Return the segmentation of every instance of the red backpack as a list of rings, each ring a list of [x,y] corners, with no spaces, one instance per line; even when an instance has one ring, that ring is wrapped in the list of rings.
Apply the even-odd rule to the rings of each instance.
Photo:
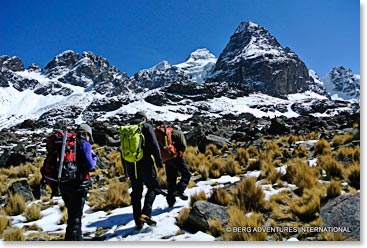
[[[71,181],[77,178],[78,169],[76,161],[77,141],[76,134],[72,132],[68,133],[67,131],[58,131],[50,136],[47,141],[46,145],[47,155],[45,160],[41,169],[41,173],[47,184],[51,186]]]
[[[174,129],[172,126],[171,126],[162,125],[155,128],[155,132],[160,149],[163,163],[170,159],[175,158],[177,154],[176,153],[176,149],[172,140],[172,133]]]

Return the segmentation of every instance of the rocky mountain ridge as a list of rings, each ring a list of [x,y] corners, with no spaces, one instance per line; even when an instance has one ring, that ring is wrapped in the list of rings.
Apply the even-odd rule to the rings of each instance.
[[[332,116],[341,112],[359,113],[358,102],[330,100],[322,81],[315,72],[307,68],[294,52],[287,48],[283,48],[265,28],[251,22],[245,22],[240,24],[218,59],[207,49],[199,49],[191,53],[183,63],[172,65],[165,61],[149,69],[142,70],[131,77],[110,64],[108,60],[91,52],[78,53],[68,50],[59,54],[43,68],[33,63],[26,69],[22,61],[18,57],[0,56],[0,128],[13,126],[29,119],[42,126],[52,126],[60,121],[71,124],[85,121],[122,119],[138,110],[143,109],[155,118],[169,120],[179,119],[184,120],[196,115],[220,117],[227,114],[251,113],[258,117],[293,116],[309,114],[317,116],[323,115]],[[351,91],[359,92],[359,84],[353,83],[344,88]],[[340,78],[347,78],[351,72],[345,69],[338,74]],[[343,82],[350,82],[338,80],[338,87],[342,89]]]

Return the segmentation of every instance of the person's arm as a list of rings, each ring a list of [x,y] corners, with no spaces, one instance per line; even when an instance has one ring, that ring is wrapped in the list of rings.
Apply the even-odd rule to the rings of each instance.
[[[150,125],[145,125],[146,129],[147,135],[145,135],[146,139],[146,144],[148,149],[154,157],[157,167],[162,168],[163,166],[163,164],[160,150],[158,141],[157,140],[154,130],[154,128]]]
[[[81,149],[83,152],[84,158],[84,162],[88,171],[92,171],[96,168],[95,167],[97,160],[98,156],[96,154],[92,153],[92,147],[90,143],[88,142],[83,142],[82,145]]]

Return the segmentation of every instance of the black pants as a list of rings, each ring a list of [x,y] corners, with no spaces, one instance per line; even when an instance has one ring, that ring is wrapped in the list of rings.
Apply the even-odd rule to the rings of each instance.
[[[131,197],[131,202],[133,209],[134,220],[137,226],[141,224],[140,217],[142,213],[150,217],[152,212],[152,206],[157,194],[157,190],[160,188],[155,169],[152,161],[148,160],[149,161],[139,161],[136,165],[136,175],[135,172],[135,165],[132,163],[127,163],[126,168],[131,181],[132,191],[130,195]],[[142,194],[144,184],[148,189],[148,190],[145,196],[143,209],[141,203]]]
[[[88,189],[87,187],[81,187],[79,183],[75,184],[71,183],[68,183],[60,186],[61,195],[67,209],[68,215],[67,226],[65,236],[65,241],[79,241],[83,240],[82,232],[81,228],[82,224],[81,218],[82,220],[83,210],[84,206],[87,195]]]
[[[184,158],[175,158],[165,162],[166,169],[167,183],[168,194],[167,199],[169,205],[174,204],[175,200],[174,196],[174,192],[183,193],[186,188],[188,183],[189,183],[191,176],[190,170],[189,169]],[[178,172],[180,172],[181,176],[179,183],[177,183]]]

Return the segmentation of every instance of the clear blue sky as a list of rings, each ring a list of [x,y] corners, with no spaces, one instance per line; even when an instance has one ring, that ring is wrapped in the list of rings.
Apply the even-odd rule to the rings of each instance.
[[[43,67],[62,51],[70,49],[76,52],[90,51],[109,60],[110,64],[115,66],[130,76],[142,69],[149,68],[163,60],[176,64],[184,61],[191,52],[198,48],[208,48],[217,58],[225,47],[240,22],[250,20],[267,28],[278,40],[282,46],[287,46],[297,53],[310,69],[314,69],[322,78],[333,66],[345,66],[350,68],[356,73],[360,73],[360,0],[206,0],[182,0],[178,1],[160,0],[134,0],[130,1],[118,0],[90,0],[86,1],[54,0],[34,0],[30,1],[10,0],[1,2],[0,13],[0,55],[19,56],[27,67],[32,63],[36,63]]]

